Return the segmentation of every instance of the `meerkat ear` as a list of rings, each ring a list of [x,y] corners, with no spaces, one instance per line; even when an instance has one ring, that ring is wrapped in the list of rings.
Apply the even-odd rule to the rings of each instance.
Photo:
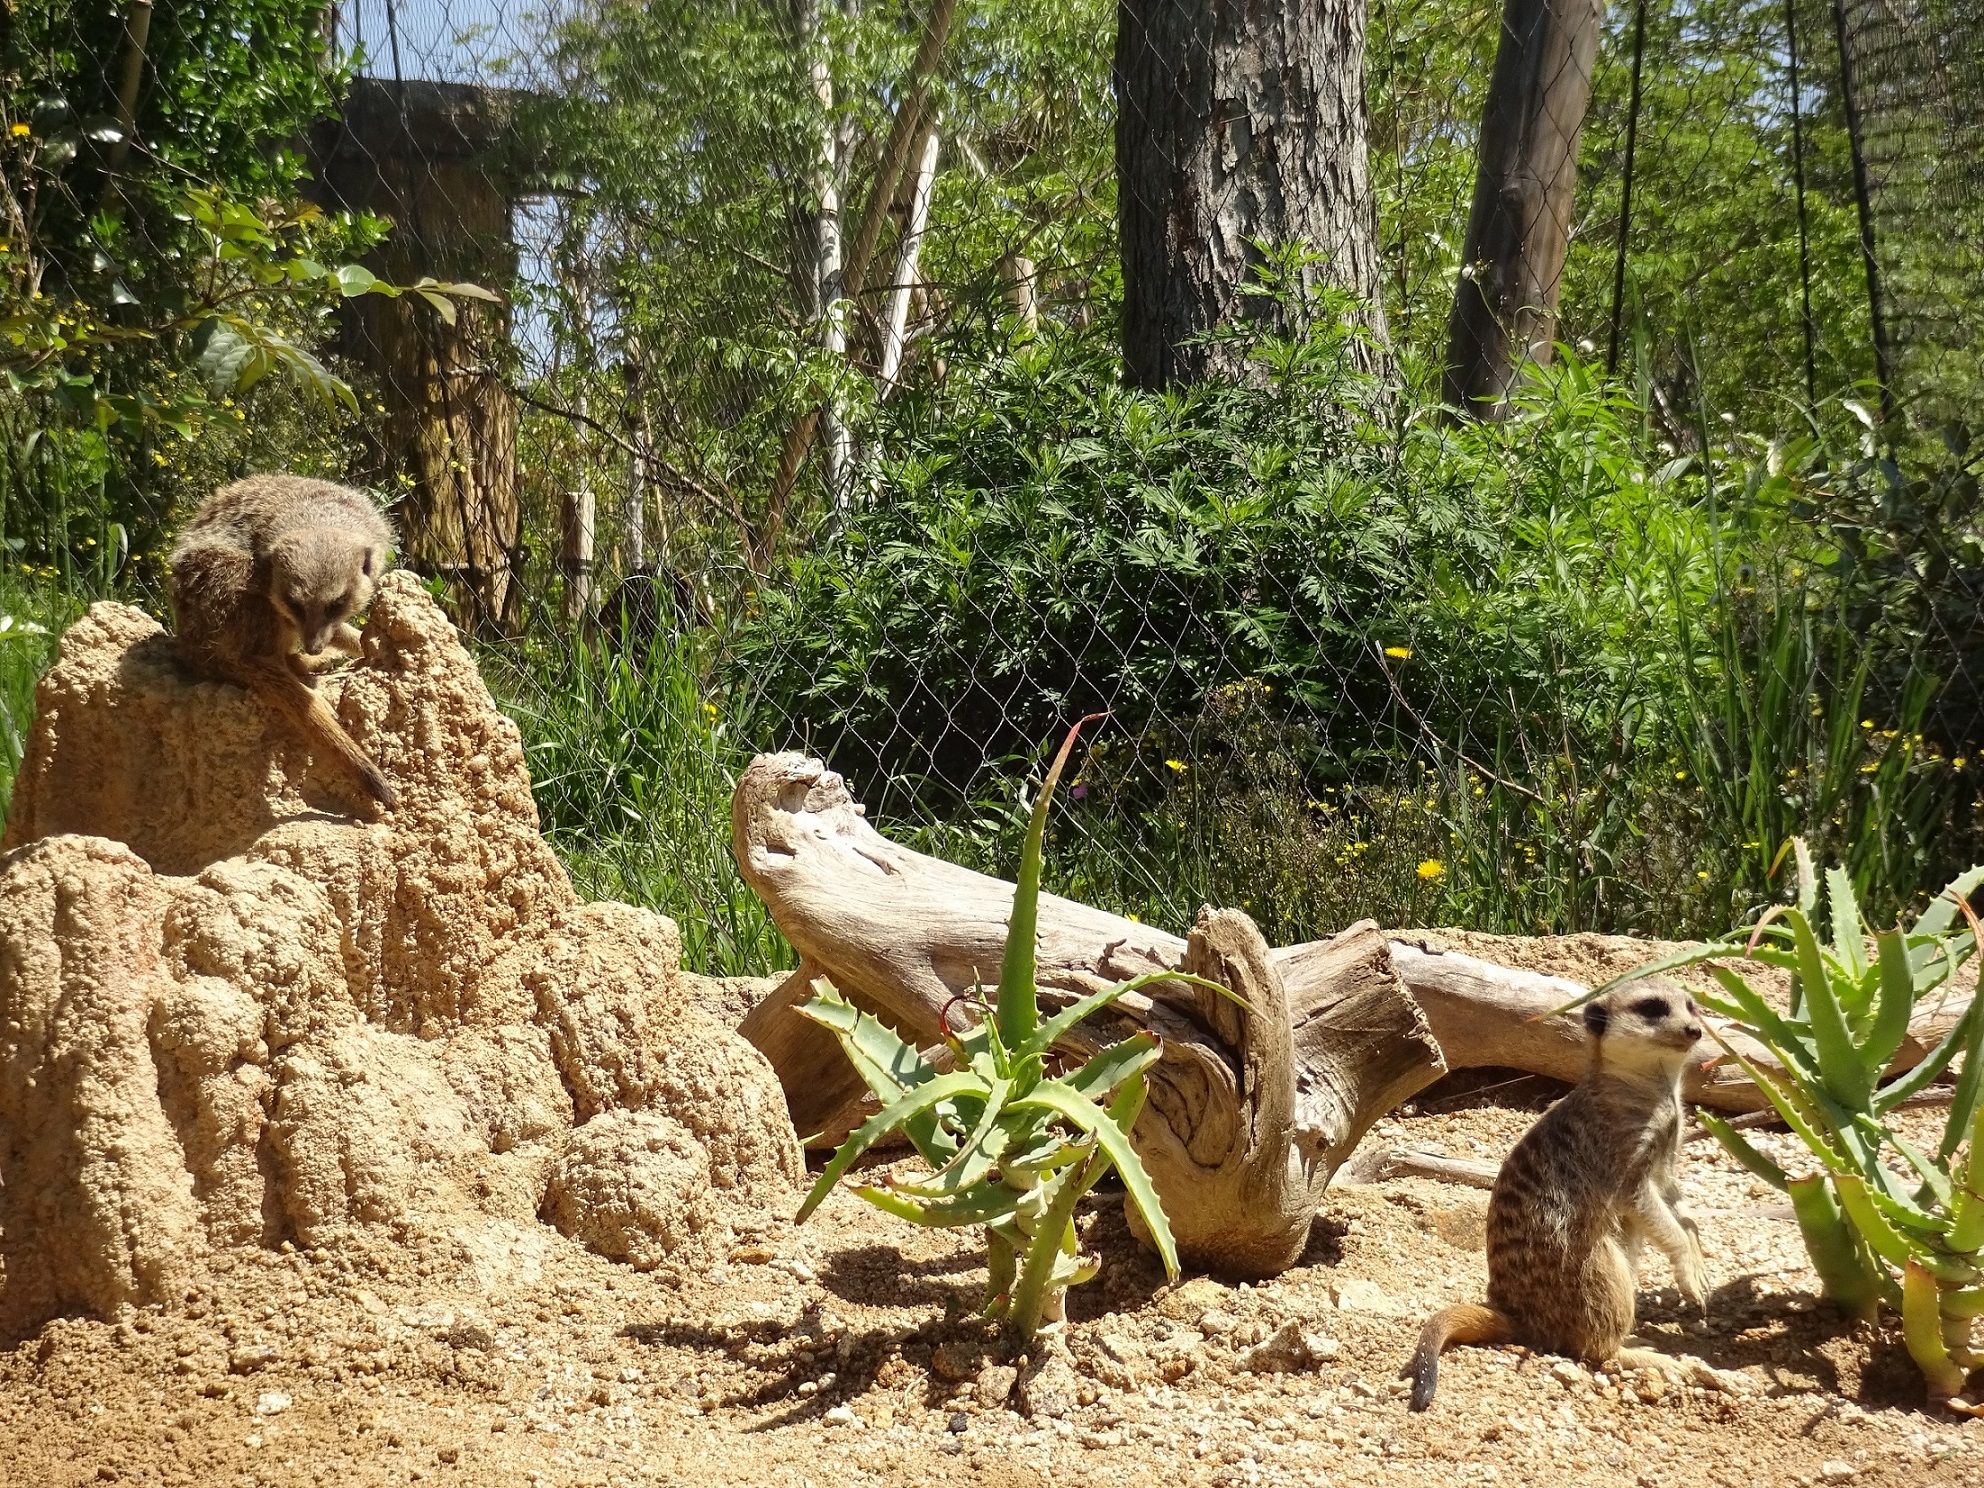
[[[1609,1024],[1609,1008],[1604,1004],[1597,1001],[1586,1004],[1583,1010],[1583,1020],[1588,1033],[1594,1038],[1604,1038]]]
[[[380,554],[379,549],[368,547],[365,551],[361,567],[363,576],[368,579],[375,577],[380,562]]]

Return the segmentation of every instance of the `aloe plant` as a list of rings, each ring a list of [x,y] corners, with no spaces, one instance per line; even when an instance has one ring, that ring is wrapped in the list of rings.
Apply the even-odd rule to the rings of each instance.
[[[1096,1275],[1100,1258],[1080,1252],[1073,1221],[1079,1200],[1113,1167],[1120,1175],[1171,1280],[1179,1276],[1175,1243],[1152,1181],[1129,1141],[1146,1098],[1145,1073],[1161,1052],[1157,1037],[1142,1031],[1097,1053],[1072,1072],[1049,1075],[1052,1046],[1079,1023],[1133,990],[1160,980],[1188,980],[1233,995],[1213,983],[1171,972],[1139,977],[1083,997],[1048,1020],[1040,1017],[1036,979],[1036,925],[1044,830],[1052,794],[1085,719],[1068,731],[1031,812],[996,993],[988,1007],[981,988],[974,990],[982,1018],[964,1033],[945,1037],[954,1068],[941,1071],[889,1029],[827,987],[797,1010],[832,1031],[883,1108],[848,1137],[819,1176],[797,1215],[804,1222],[867,1149],[887,1134],[901,1129],[930,1171],[911,1181],[892,1176],[853,1188],[867,1202],[916,1224],[945,1227],[984,1226],[990,1279],[985,1315],[1002,1319],[1022,1344],[1064,1323],[1066,1289]]]
[[[1971,1323],[1984,1309],[1984,1104],[1980,1104],[1984,1023],[1974,1000],[1924,1060],[1883,1083],[1918,1006],[1928,997],[1946,995],[1953,972],[1977,950],[1980,925],[1967,899],[1984,880],[1984,866],[1959,875],[1909,927],[1866,933],[1850,877],[1841,867],[1825,873],[1826,929],[1819,928],[1820,880],[1803,840],[1793,840],[1797,869],[1796,903],[1771,907],[1745,932],[1657,959],[1594,991],[1593,997],[1631,979],[1703,962],[1721,989],[1698,1000],[1766,1049],[1776,1064],[1758,1061],[1711,1023],[1710,1030],[1801,1141],[1814,1161],[1804,1172],[1787,1172],[1723,1119],[1703,1110],[1698,1118],[1746,1169],[1788,1195],[1824,1294],[1855,1315],[1872,1318],[1883,1301],[1901,1311],[1905,1343],[1925,1376],[1932,1399],[1955,1404],[1970,1369],[1984,1365],[1984,1353],[1971,1350]],[[1941,1139],[1932,1153],[1920,1150],[1893,1128],[1890,1114],[1955,1066],[1958,1074]],[[1746,962],[1778,968],[1791,975],[1790,1010],[1780,1013],[1752,987],[1741,969]]]

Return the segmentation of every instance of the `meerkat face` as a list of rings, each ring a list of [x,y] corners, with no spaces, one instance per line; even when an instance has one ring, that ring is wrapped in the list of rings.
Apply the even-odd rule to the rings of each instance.
[[[1603,1056],[1609,1063],[1668,1065],[1692,1049],[1704,1033],[1701,1010],[1682,988],[1656,981],[1642,981],[1624,985],[1605,998],[1586,1005],[1583,1016],[1588,1033],[1599,1045]]]
[[[384,559],[383,551],[340,529],[318,528],[290,534],[272,550],[270,602],[295,630],[299,650],[308,655],[318,655],[328,646],[342,624],[370,603]]]

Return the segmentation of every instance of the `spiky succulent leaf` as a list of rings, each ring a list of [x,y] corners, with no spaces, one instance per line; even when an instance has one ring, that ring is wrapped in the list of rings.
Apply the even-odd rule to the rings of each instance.
[[[873,1143],[920,1113],[931,1110],[942,1101],[963,1094],[985,1094],[985,1084],[970,1070],[938,1075],[909,1091],[865,1122],[837,1150],[806,1197],[795,1220],[803,1223],[832,1190],[835,1183]]]
[[[1175,1242],[1154,1185],[1129,1140],[1128,1132],[1110,1115],[1059,1080],[1043,1081],[1021,1104],[1052,1110],[1095,1139],[1117,1169],[1131,1200],[1145,1224],[1170,1280],[1175,1281],[1179,1273]]]
[[[1696,1119],[1741,1165],[1757,1177],[1781,1191],[1787,1191],[1789,1180],[1783,1169],[1760,1151],[1745,1137],[1724,1119],[1704,1108],[1697,1111]]]

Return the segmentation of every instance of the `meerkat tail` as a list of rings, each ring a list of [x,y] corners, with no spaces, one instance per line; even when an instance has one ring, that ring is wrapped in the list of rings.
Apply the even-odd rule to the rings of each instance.
[[[379,804],[391,810],[396,804],[396,795],[380,769],[346,732],[322,696],[282,665],[256,669],[254,689],[306,738],[323,745],[343,761]]]
[[[1415,1353],[1403,1372],[1411,1379],[1410,1410],[1423,1411],[1432,1403],[1437,1386],[1439,1360],[1442,1352],[1451,1344],[1491,1344],[1507,1342],[1513,1338],[1513,1325],[1504,1314],[1487,1306],[1464,1304],[1448,1307],[1433,1315],[1423,1326]]]

